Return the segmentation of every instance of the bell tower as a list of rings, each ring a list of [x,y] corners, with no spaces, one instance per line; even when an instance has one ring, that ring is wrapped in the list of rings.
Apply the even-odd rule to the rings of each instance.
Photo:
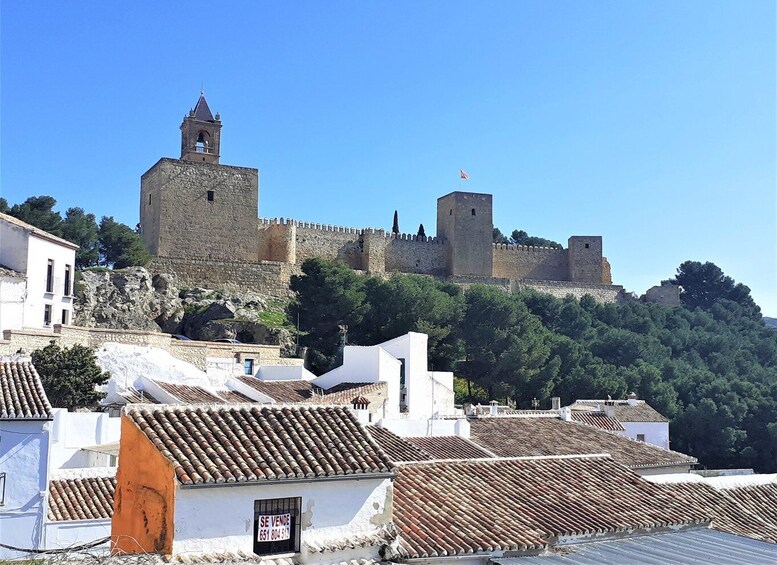
[[[219,113],[214,117],[207,103],[202,91],[196,105],[183,120],[181,127],[181,160],[188,161],[218,164],[220,155],[220,132],[222,126]]]

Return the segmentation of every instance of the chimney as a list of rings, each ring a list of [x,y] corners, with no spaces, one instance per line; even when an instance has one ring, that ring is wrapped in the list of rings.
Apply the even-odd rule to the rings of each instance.
[[[560,419],[564,421],[571,421],[572,419],[572,412],[571,408],[567,406],[560,409]]]
[[[490,415],[493,416],[497,416],[498,414],[498,403],[495,399],[490,402]]]
[[[603,411],[607,417],[615,418],[615,407],[613,403],[612,402],[608,402],[604,404],[604,409]]]
[[[551,400],[551,405],[552,403],[551,409],[554,410],[560,410],[561,406],[561,401],[560,397],[552,397]]]
[[[630,406],[636,406],[637,402],[637,397],[636,393],[632,392],[627,396],[627,401]]]

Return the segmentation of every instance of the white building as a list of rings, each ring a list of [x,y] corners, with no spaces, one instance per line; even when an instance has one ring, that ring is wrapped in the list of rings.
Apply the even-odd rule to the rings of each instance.
[[[343,364],[315,379],[312,383],[324,389],[328,389],[344,382],[386,382],[388,386],[388,404],[385,418],[390,420],[403,419],[420,421],[455,415],[453,383],[453,373],[428,371],[428,335],[420,333],[410,332],[391,340],[374,346],[345,346],[343,354]]]
[[[30,363],[3,359],[0,362],[0,530],[3,545],[24,549],[39,549],[43,547],[42,532],[45,528],[46,498],[48,475],[49,441],[52,427],[53,413],[37,374]],[[18,552],[0,546],[0,560],[23,556],[26,552]]]
[[[112,538],[117,553],[153,553],[206,561],[209,555],[224,560],[264,557],[278,563],[332,564],[361,559],[378,561],[382,547],[392,543],[391,482],[394,476],[393,466],[348,409],[339,407],[198,405],[190,407],[182,406],[128,407],[122,416],[122,437],[116,488],[116,503],[112,521]],[[180,431],[180,435],[166,432],[169,424]]]
[[[51,407],[37,373],[28,358],[18,359],[0,358],[0,527],[0,543],[25,550],[59,549],[91,542],[109,535],[113,492],[111,484],[116,470],[120,424],[119,418],[110,418],[107,413],[73,413]],[[0,560],[22,557],[27,553],[0,547]],[[105,492],[102,496],[96,489],[100,484]],[[103,541],[101,551],[107,550],[107,542]]]
[[[603,412],[607,417],[614,418],[621,424],[624,430],[623,435],[635,440],[652,444],[669,450],[669,420],[653,408],[643,400],[638,400],[635,393],[630,393],[626,400],[578,400],[569,406],[573,411],[588,410]]]
[[[0,214],[0,266],[17,274],[11,278],[6,271],[0,279],[0,332],[10,329],[33,328],[52,328],[54,323],[70,324],[72,319],[73,295],[73,282],[75,270],[75,251],[78,246],[5,214]],[[22,277],[25,283],[23,292],[19,283],[10,279]]]

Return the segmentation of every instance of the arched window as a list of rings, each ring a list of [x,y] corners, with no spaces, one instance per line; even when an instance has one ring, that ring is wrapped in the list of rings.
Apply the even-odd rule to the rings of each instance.
[[[471,215],[474,216],[476,215],[476,211],[475,208],[472,208],[471,211]]]
[[[199,131],[198,138],[195,144],[195,148],[196,152],[207,153],[209,144],[209,137],[208,133],[204,131]]]

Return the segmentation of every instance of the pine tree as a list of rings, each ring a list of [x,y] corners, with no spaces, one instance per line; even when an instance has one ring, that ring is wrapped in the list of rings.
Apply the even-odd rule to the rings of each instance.
[[[393,234],[398,234],[400,233],[399,229],[398,218],[398,212],[396,209],[394,212],[392,231]]]

